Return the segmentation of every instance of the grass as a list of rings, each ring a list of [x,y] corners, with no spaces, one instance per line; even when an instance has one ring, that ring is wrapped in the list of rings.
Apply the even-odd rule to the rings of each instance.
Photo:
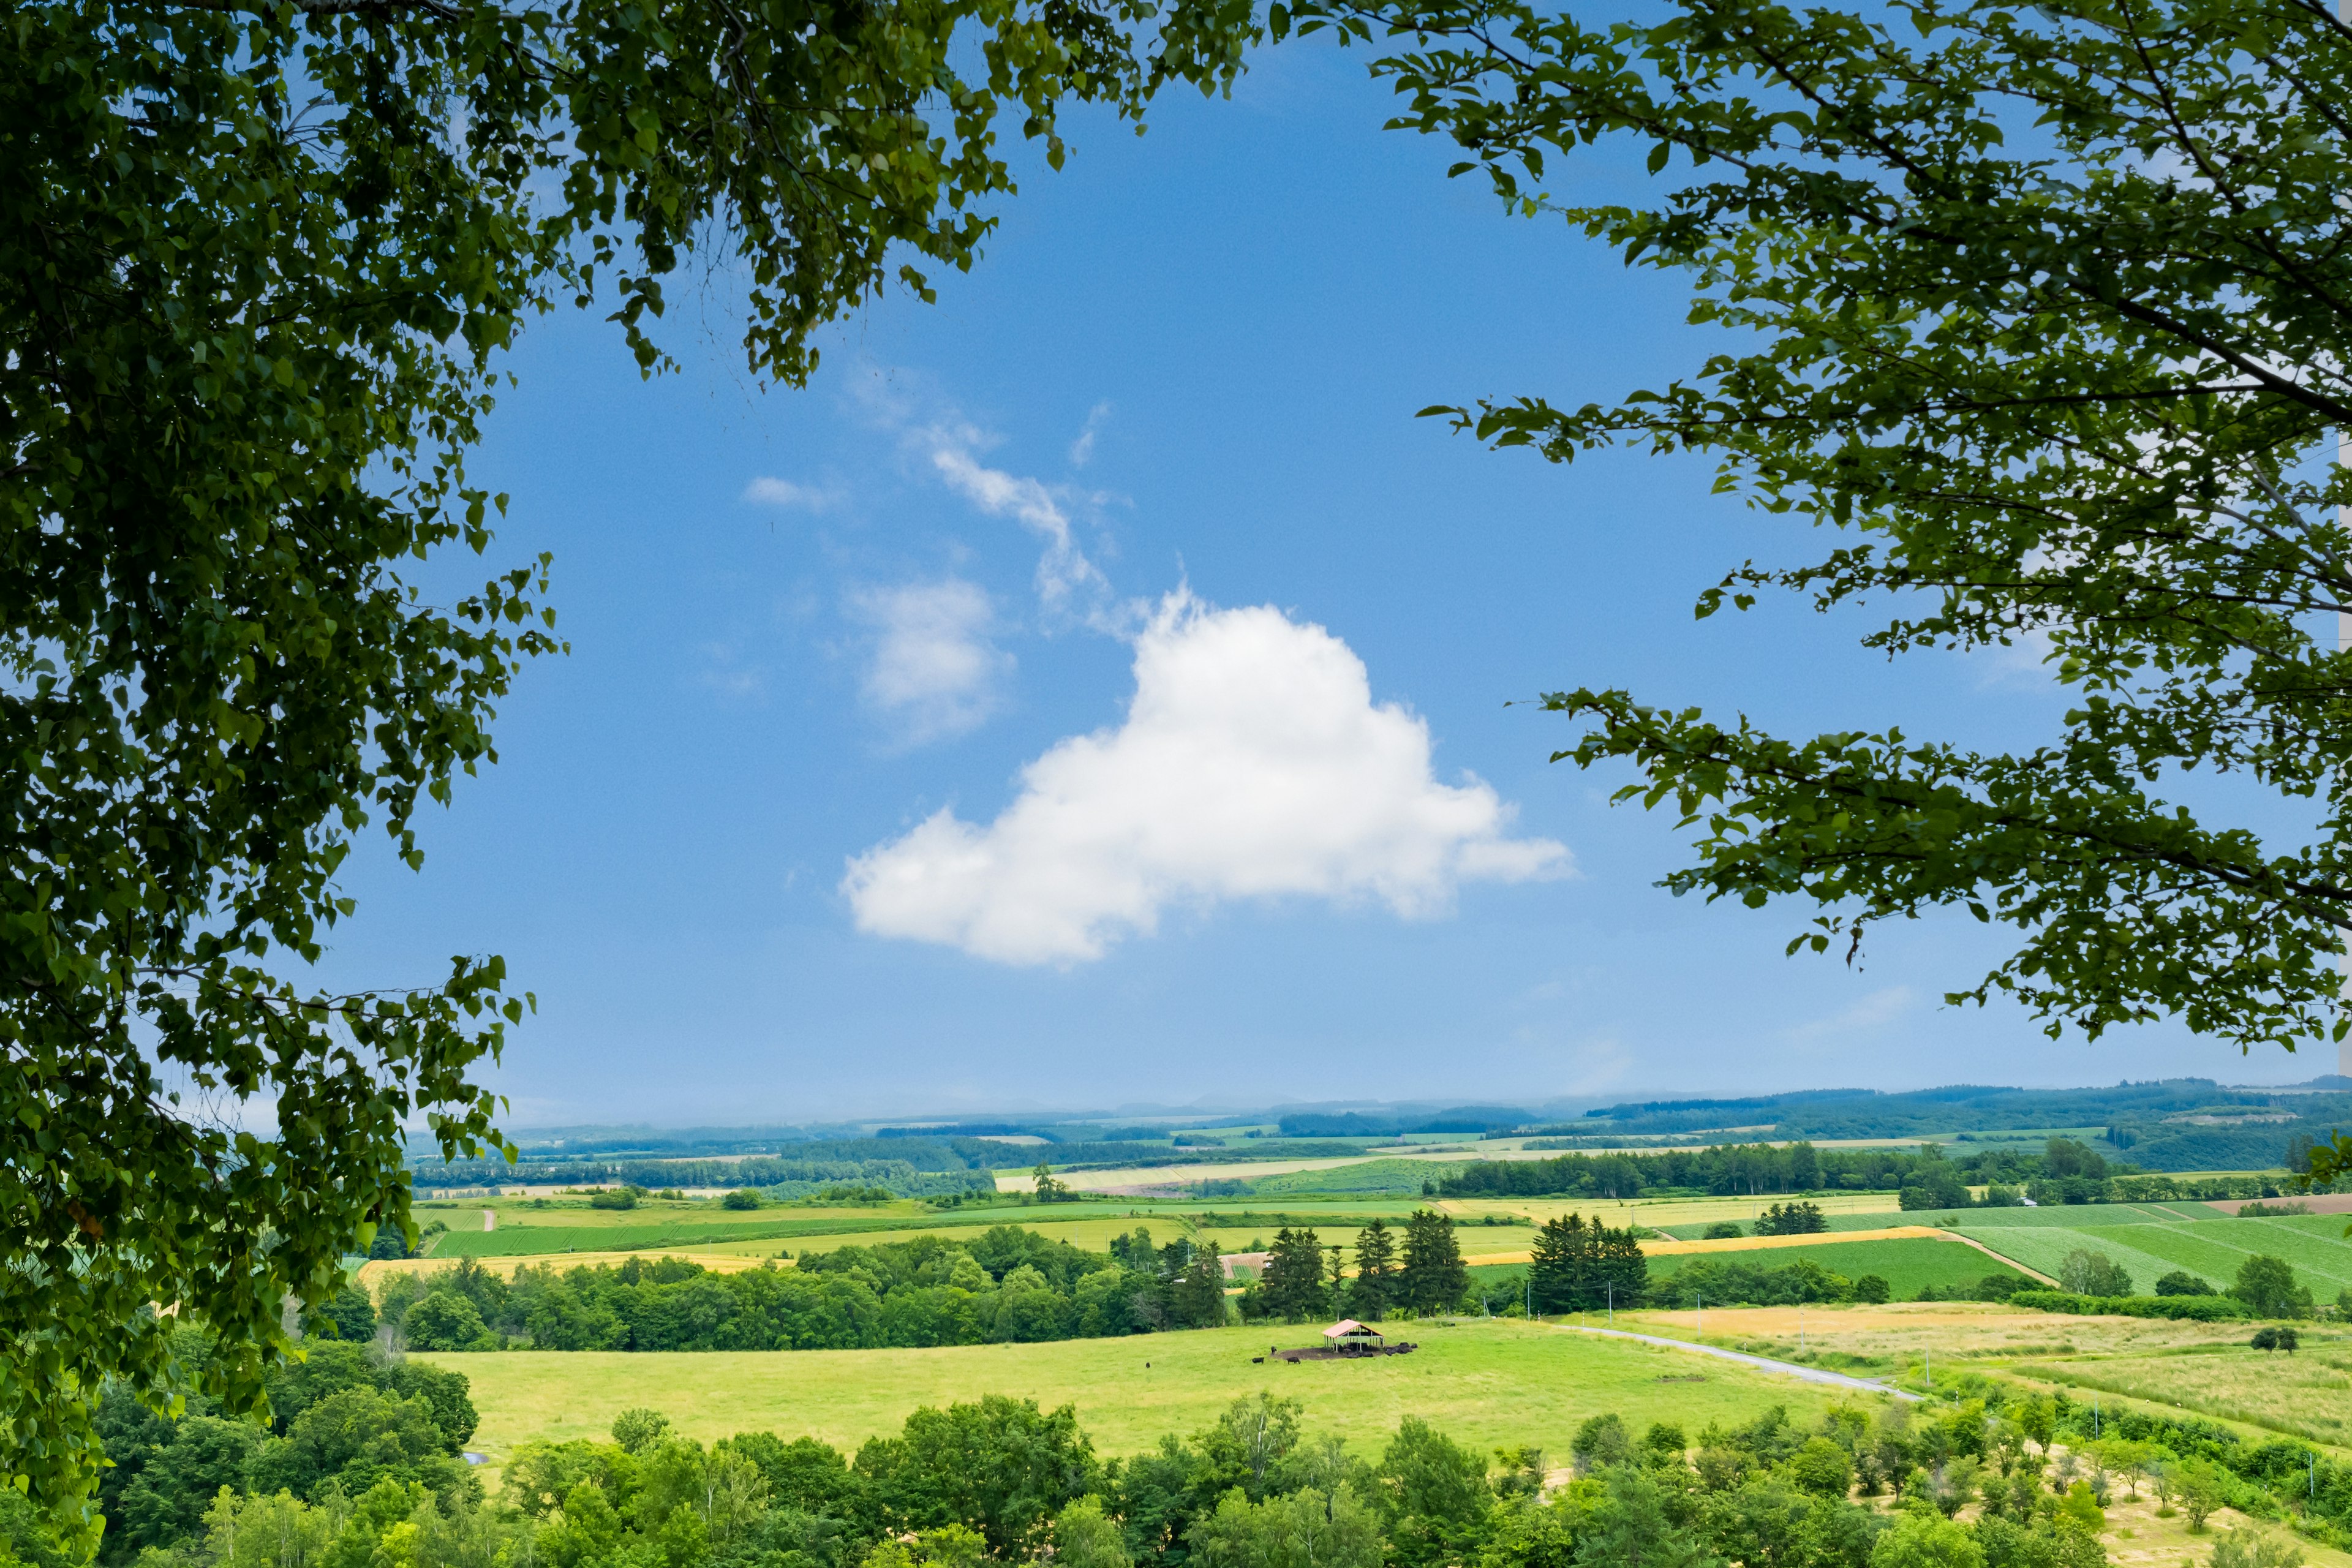
[[[1886,1279],[1897,1300],[1914,1299],[1924,1287],[1973,1286],[1987,1275],[2004,1271],[1997,1260],[1957,1241],[1922,1238],[1846,1242],[1830,1240],[1799,1248],[1748,1252],[1675,1254],[1650,1258],[1649,1268],[1653,1279],[1669,1279],[1699,1258],[1725,1258],[1742,1264],[1767,1268],[1785,1267],[1801,1258],[1852,1279],[1872,1274]]]
[[[2352,1285],[2352,1247],[2341,1238],[2342,1221],[2333,1216],[2237,1219],[2216,1216],[2205,1220],[2119,1225],[1968,1229],[1986,1245],[2024,1265],[2054,1275],[2066,1254],[2078,1248],[2105,1253],[2131,1273],[2136,1288],[2146,1292],[2160,1276],[2179,1268],[2198,1274],[2218,1288],[2229,1287],[2244,1259],[2260,1253],[2284,1258],[2322,1302]],[[2096,1212],[2086,1207],[2067,1211],[2080,1215]]]
[[[2020,1373],[2082,1389],[2103,1390],[2337,1446],[2352,1438],[2345,1416],[2352,1386],[2352,1362],[2341,1339],[2323,1347],[2306,1340],[2306,1349],[2294,1355],[2253,1351],[2242,1345],[2199,1353],[2148,1357],[2080,1359],[2020,1366]]]
[[[621,1410],[642,1405],[663,1411],[686,1435],[708,1440],[748,1429],[813,1435],[845,1449],[898,1429],[911,1409],[998,1394],[1074,1406],[1099,1452],[1127,1455],[1203,1426],[1234,1398],[1265,1389],[1303,1401],[1305,1425],[1346,1435],[1359,1452],[1375,1451],[1407,1413],[1420,1415],[1475,1450],[1527,1442],[1565,1455],[1576,1426],[1591,1415],[1617,1411],[1638,1428],[1664,1418],[1696,1431],[1711,1421],[1737,1422],[1776,1404],[1810,1421],[1833,1398],[1833,1391],[1767,1373],[1629,1342],[1582,1336],[1517,1322],[1396,1325],[1423,1348],[1412,1354],[1358,1363],[1253,1363],[1272,1343],[1307,1343],[1311,1328],[1259,1326],[1106,1340],[921,1350],[699,1353],[531,1352],[419,1355],[417,1359],[465,1373],[482,1419],[475,1445],[497,1462],[528,1438],[603,1437]]]

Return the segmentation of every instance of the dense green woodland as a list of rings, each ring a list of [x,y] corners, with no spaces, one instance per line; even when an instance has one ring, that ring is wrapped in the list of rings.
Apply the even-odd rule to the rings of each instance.
[[[2154,1174],[2109,1160],[2080,1141],[2054,1136],[2039,1151],[1923,1144],[1916,1152],[1885,1148],[1821,1150],[1802,1140],[1784,1145],[1748,1143],[1652,1152],[1566,1153],[1545,1161],[1475,1161],[1438,1184],[1448,1197],[1525,1197],[1563,1195],[1622,1200],[1648,1194],[1759,1194],[1839,1190],[1896,1192],[1903,1210],[2014,1205],[2028,1196],[2038,1204],[2079,1204],[2198,1197],[2278,1196],[2283,1183],[2249,1178],[2200,1178]],[[1980,1199],[1970,1193],[1976,1184],[1988,1188]]]
[[[683,1258],[632,1258],[619,1265],[523,1268],[504,1279],[469,1258],[446,1269],[393,1276],[373,1300],[353,1287],[306,1319],[311,1332],[357,1342],[387,1327],[395,1344],[421,1350],[473,1351],[523,1345],[548,1350],[691,1351],[916,1347],[1102,1337],[1226,1324],[1232,1314],[1218,1258],[1183,1239],[1159,1247],[1144,1226],[1114,1239],[1109,1253],[1091,1253],[1026,1229],[999,1225],[977,1236],[935,1237],[805,1255],[795,1265],[716,1274]],[[1347,1310],[1366,1318],[1454,1310],[1473,1304],[1451,1218],[1423,1210],[1408,1220],[1400,1241],[1377,1219],[1356,1235],[1357,1275],[1335,1281],[1325,1279],[1325,1251],[1314,1231],[1282,1229],[1264,1277],[1243,1289],[1237,1307],[1244,1319],[1324,1320]]]
[[[1587,1420],[1565,1457],[1520,1447],[1477,1453],[1410,1415],[1392,1435],[1355,1441],[1305,1428],[1299,1405],[1264,1394],[1238,1400],[1210,1426],[1129,1457],[1098,1455],[1072,1412],[998,1397],[911,1414],[901,1430],[845,1455],[815,1439],[750,1432],[708,1446],[677,1437],[658,1412],[630,1410],[614,1423],[614,1442],[528,1443],[509,1457],[495,1497],[451,1454],[472,1422],[462,1384],[403,1394],[416,1368],[331,1344],[273,1382],[270,1426],[225,1421],[198,1408],[171,1424],[110,1396],[100,1419],[110,1456],[101,1561],[150,1568],[908,1568],[1051,1559],[1062,1568],[2100,1568],[2099,1506],[2161,1468],[2185,1507],[2229,1505],[2337,1541],[2352,1510],[2352,1471],[2284,1441],[2251,1446],[2213,1424],[2108,1414],[2095,1442],[2086,1407],[1971,1380],[1932,1405],[1834,1406],[1811,1428],[1773,1409],[1740,1427],[1633,1429],[1614,1415]],[[19,1504],[0,1496],[0,1535],[34,1568],[64,1568]],[[1564,1458],[1577,1478],[1545,1498],[1538,1483]],[[2072,1463],[2050,1465],[2053,1439],[2075,1451]]]

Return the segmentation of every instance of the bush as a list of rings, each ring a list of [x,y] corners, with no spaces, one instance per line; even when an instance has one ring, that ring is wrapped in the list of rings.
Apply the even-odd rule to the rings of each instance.
[[[721,1208],[729,1210],[742,1211],[755,1210],[762,1206],[762,1198],[756,1189],[745,1187],[734,1190],[723,1194],[719,1201]]]
[[[631,1186],[614,1189],[599,1189],[590,1194],[589,1202],[592,1208],[603,1210],[629,1210],[637,1206],[639,1194]]]
[[[2040,1311],[2077,1315],[2116,1315],[2210,1322],[2242,1320],[2250,1315],[2242,1303],[2223,1296],[2098,1298],[2046,1289],[2021,1289],[2009,1298],[2010,1304]]]
[[[2211,1284],[2200,1277],[2183,1270],[2175,1270],[2161,1277],[2155,1282],[2154,1292],[2158,1297],[2210,1296],[2216,1293]]]
[[[2251,1342],[2252,1348],[2267,1352],[2283,1350],[2292,1353],[2299,1348],[2299,1337],[2296,1330],[2288,1326],[2266,1327],[2256,1331]]]
[[[1738,1238],[1744,1235],[1740,1226],[1734,1222],[1719,1221],[1708,1225],[1704,1233],[1702,1239],[1711,1240]]]
[[[1885,1278],[1873,1274],[1866,1274],[1853,1280],[1853,1299],[1858,1302],[1875,1304],[1887,1303],[1891,1299],[1891,1286]]]

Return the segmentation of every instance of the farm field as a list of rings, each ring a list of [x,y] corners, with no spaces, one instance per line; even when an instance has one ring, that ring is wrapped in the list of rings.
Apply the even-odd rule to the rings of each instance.
[[[2306,1349],[2294,1355],[2258,1352],[2241,1345],[2204,1353],[2065,1360],[2021,1365],[2019,1373],[2086,1392],[2097,1390],[2182,1407],[2333,1445],[2352,1441],[2346,1416],[2352,1412],[2352,1347],[2340,1340],[2321,1347],[2306,1338]]]
[[[2077,1248],[2104,1252],[2130,1272],[2137,1288],[2147,1291],[2161,1275],[2180,1268],[2200,1276],[2219,1289],[2229,1287],[2245,1258],[2261,1253],[2284,1258],[2322,1303],[2352,1285],[2352,1247],[2341,1238],[2342,1221],[2326,1215],[2307,1218],[2228,1218],[2103,1226],[1966,1228],[1992,1249],[2028,1267],[2053,1274],[2067,1253]]]
[[[1910,1300],[1925,1287],[1974,1286],[1988,1274],[2005,1271],[1998,1260],[1956,1240],[1925,1237],[1866,1241],[1823,1241],[1801,1248],[1677,1253],[1649,1257],[1649,1268],[1652,1279],[1669,1279],[1700,1258],[1728,1258],[1761,1268],[1781,1268],[1801,1258],[1852,1279],[1870,1273],[1885,1279],[1897,1300]]]
[[[1696,1429],[1712,1420],[1738,1421],[1777,1403],[1810,1421],[1839,1391],[1671,1350],[1515,1322],[1471,1321],[1395,1326],[1423,1347],[1412,1354],[1369,1361],[1253,1364],[1272,1342],[1309,1343],[1312,1328],[1257,1326],[1104,1340],[934,1349],[706,1353],[532,1352],[420,1354],[418,1359],[466,1373],[481,1419],[475,1445],[497,1464],[526,1439],[603,1436],[620,1410],[641,1405],[665,1412],[686,1435],[708,1440],[748,1429],[813,1435],[851,1451],[868,1437],[896,1431],[911,1409],[998,1394],[1073,1406],[1101,1453],[1130,1454],[1204,1425],[1234,1398],[1266,1389],[1304,1401],[1306,1426],[1344,1434],[1360,1453],[1375,1447],[1406,1414],[1420,1415],[1475,1450],[1528,1442],[1564,1455],[1577,1425],[1591,1415],[1615,1410],[1637,1426],[1663,1418]]]

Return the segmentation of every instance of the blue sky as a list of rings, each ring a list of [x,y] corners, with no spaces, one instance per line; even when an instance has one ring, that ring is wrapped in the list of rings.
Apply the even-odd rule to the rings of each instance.
[[[1506,1099],[1975,1082],[2066,1084],[2189,1074],[2287,1082],[2333,1065],[2314,1056],[2245,1059],[2165,1026],[2053,1047],[2018,1012],[1944,1007],[1999,952],[1971,921],[1879,931],[1861,967],[1780,954],[1807,911],[1703,907],[1652,885],[1677,858],[1672,822],[1605,803],[1621,780],[1546,763],[1570,731],[1513,700],[1585,683],[1798,731],[1891,723],[1979,743],[2031,743],[2063,704],[2030,662],[1994,656],[1885,661],[1853,646],[1861,627],[1785,603],[1696,623],[1693,597],[1741,559],[1789,559],[1816,547],[1801,528],[1713,494],[1705,464],[1616,453],[1563,467],[1479,447],[1415,409],[1531,392],[1575,403],[1668,380],[1716,345],[1683,323],[1679,279],[1628,270],[1556,224],[1512,219],[1433,142],[1379,130],[1388,100],[1352,57],[1314,43],[1265,53],[1229,101],[1168,100],[1146,137],[1081,117],[1066,170],[1027,174],[982,264],[927,306],[894,295],[833,333],[807,391],[760,390],[742,373],[727,279],[677,291],[665,332],[683,372],[641,384],[610,326],[567,311],[531,328],[475,473],[514,497],[495,563],[551,549],[569,656],[529,668],[497,728],[503,761],[425,820],[421,875],[369,844],[349,879],[362,905],[325,965],[337,984],[427,981],[453,952],[500,952],[541,1003],[498,1075],[520,1125],[593,1121],[726,1121],[946,1110],[1370,1098]],[[1580,196],[1629,178],[1597,160],[1554,186]]]

